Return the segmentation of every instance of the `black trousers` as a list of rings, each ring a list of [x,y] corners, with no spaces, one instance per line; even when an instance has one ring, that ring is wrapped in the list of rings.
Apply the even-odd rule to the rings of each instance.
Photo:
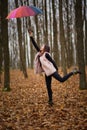
[[[64,82],[65,81],[73,75],[73,72],[71,72],[63,77],[62,77],[57,73],[59,72],[54,72],[52,75],[48,76],[45,75],[46,87],[47,87],[48,97],[50,102],[52,99],[52,90],[51,86],[52,78],[53,77],[57,80],[61,82]]]

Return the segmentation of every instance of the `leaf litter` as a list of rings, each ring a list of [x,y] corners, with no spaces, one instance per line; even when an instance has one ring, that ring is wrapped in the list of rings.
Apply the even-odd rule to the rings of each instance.
[[[2,89],[3,84],[4,83],[0,84],[0,130],[87,130],[87,90],[80,90],[79,87],[79,76],[77,75],[73,76],[69,80],[63,83],[58,82],[54,78],[52,82],[53,98],[54,105],[53,106],[49,106],[47,102],[48,102],[47,92],[45,84],[44,76],[42,75],[35,75],[33,71],[29,69],[28,71],[28,75],[29,75],[28,79],[25,79],[20,71],[18,70],[11,71],[11,82],[10,87],[11,85],[11,91],[9,92],[3,92]]]

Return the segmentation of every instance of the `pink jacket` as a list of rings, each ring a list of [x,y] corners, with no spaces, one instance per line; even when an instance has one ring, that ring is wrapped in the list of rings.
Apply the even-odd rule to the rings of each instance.
[[[41,56],[40,57],[40,61],[43,69],[47,77],[48,76],[49,76],[55,72],[56,72],[56,70],[52,63],[45,57],[45,54],[48,53],[49,55],[51,54],[47,52],[46,52]]]

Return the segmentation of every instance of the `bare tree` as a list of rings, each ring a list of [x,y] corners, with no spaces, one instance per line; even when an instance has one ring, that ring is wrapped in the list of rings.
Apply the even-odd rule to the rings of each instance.
[[[87,11],[86,13],[87,9],[87,4],[86,0],[84,0],[84,20],[83,18],[84,22],[84,28],[85,26],[84,32],[85,30],[84,36],[85,48],[85,63],[87,66],[87,13],[86,15]]]
[[[49,44],[48,43],[48,13],[47,8],[48,4],[47,6],[47,0],[44,0],[44,8],[45,16],[45,20],[44,25],[45,23],[44,28],[45,26],[44,31],[45,39],[45,43]]]
[[[53,1],[49,0],[49,27],[50,31],[49,32],[49,36],[47,37],[51,37],[49,39],[50,43],[50,47],[51,49],[50,50],[52,55],[52,27],[53,29],[52,24],[53,26],[52,19],[52,15],[53,17],[52,12],[52,2]]]
[[[3,46],[4,60],[4,89],[2,90],[7,91],[11,90],[10,89],[10,76],[9,61],[9,47],[8,43],[9,45],[8,40],[8,20],[7,22],[6,18],[8,11],[8,0],[5,0],[1,1],[1,27],[2,41]],[[3,10],[4,8],[4,12]]]
[[[82,75],[80,75],[80,89],[86,89],[87,88],[86,79],[85,67],[84,54],[84,50],[83,35],[83,27],[82,12],[82,0],[76,0],[75,10],[76,12],[75,11],[76,19],[76,26],[77,40],[77,51],[78,63],[79,69],[82,73]]]
[[[69,2],[69,0],[66,0],[66,6],[67,20],[67,48],[66,46],[67,52],[67,66],[68,68],[72,66],[73,64],[73,49],[72,36],[72,28],[71,30],[72,22],[72,14],[71,16],[72,12],[72,9],[71,11],[72,7],[72,2]]]
[[[58,37],[57,32],[57,25],[56,12],[56,2],[53,1],[55,0],[52,0],[52,4],[53,16],[53,55],[54,59],[58,65],[59,54],[58,53],[58,41],[56,40],[58,39],[57,35]]]
[[[62,8],[62,0],[59,0],[59,18],[60,22],[59,23],[60,33],[60,37],[61,51],[61,56],[62,68],[64,75],[67,73],[66,66],[66,43],[64,31],[63,19]]]
[[[0,31],[0,82],[1,84],[1,80],[2,68],[2,48],[1,35],[1,29]],[[0,2],[0,29],[1,27],[1,0]]]
[[[18,33],[18,39],[20,52],[20,57],[21,67],[25,78],[27,78],[28,77],[26,67],[26,62],[25,58],[24,49],[22,45],[22,31],[21,20],[19,19],[17,19],[17,23]],[[18,2],[19,1],[15,0],[16,9],[18,6]]]

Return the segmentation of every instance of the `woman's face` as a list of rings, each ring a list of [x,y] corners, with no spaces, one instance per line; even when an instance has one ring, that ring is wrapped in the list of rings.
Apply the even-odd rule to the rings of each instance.
[[[44,53],[44,45],[42,45],[40,49],[40,52],[43,53]]]

